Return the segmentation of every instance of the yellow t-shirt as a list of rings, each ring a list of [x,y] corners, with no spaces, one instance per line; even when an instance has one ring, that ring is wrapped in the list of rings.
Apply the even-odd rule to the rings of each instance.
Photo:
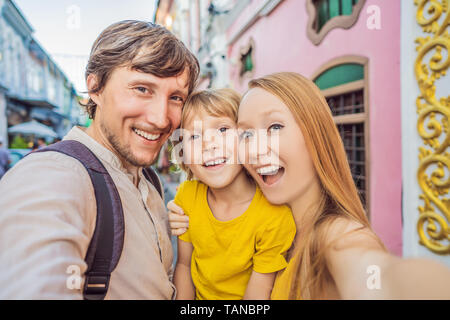
[[[290,209],[286,206],[274,206],[267,201],[258,186],[248,209],[240,216],[229,221],[220,221],[215,218],[210,209],[207,202],[207,186],[199,181],[186,181],[181,184],[175,197],[175,203],[180,206],[189,218],[189,227],[186,233],[178,237],[182,240],[193,244],[191,263],[191,276],[196,289],[196,299],[220,300],[225,299],[242,299],[253,269],[260,273],[271,273],[284,269],[287,264],[285,256],[292,243],[296,232],[295,223]]]
[[[277,274],[271,294],[271,300],[288,300],[290,295],[291,288],[293,284],[294,275],[296,271],[297,263],[294,262],[296,261],[295,257],[289,261],[285,269],[281,271]],[[297,300],[302,300],[299,287],[297,289],[296,293],[293,298]]]

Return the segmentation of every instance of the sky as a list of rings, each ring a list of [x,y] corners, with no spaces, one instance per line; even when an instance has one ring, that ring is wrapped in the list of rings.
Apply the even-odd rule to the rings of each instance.
[[[130,0],[124,1],[108,0],[13,0],[17,6],[34,30],[34,37],[54,60],[74,85],[79,94],[86,91],[84,72],[92,44],[101,31],[111,24],[120,20],[131,19],[153,21],[157,0]]]

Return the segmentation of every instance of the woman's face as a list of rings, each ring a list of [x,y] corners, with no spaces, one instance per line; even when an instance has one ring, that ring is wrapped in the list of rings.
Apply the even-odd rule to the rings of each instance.
[[[238,118],[238,124],[240,136],[239,155],[240,160],[258,184],[266,197],[272,204],[289,204],[305,193],[317,180],[314,168],[301,130],[289,109],[279,98],[260,88],[253,88],[247,92],[240,104]]]

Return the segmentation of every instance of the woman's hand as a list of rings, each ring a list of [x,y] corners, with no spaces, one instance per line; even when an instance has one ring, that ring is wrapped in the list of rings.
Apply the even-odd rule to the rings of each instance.
[[[189,226],[189,217],[185,215],[182,209],[182,208],[175,204],[175,203],[172,199],[167,205],[170,226],[172,235],[177,236],[178,236],[186,232],[186,231]]]

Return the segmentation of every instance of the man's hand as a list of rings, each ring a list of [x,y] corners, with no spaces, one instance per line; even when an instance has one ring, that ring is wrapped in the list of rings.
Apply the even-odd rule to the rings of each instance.
[[[189,217],[185,215],[183,210],[182,209],[182,208],[175,204],[175,203],[172,199],[167,205],[169,220],[171,231],[173,236],[178,236],[186,232],[186,231],[189,226]]]

